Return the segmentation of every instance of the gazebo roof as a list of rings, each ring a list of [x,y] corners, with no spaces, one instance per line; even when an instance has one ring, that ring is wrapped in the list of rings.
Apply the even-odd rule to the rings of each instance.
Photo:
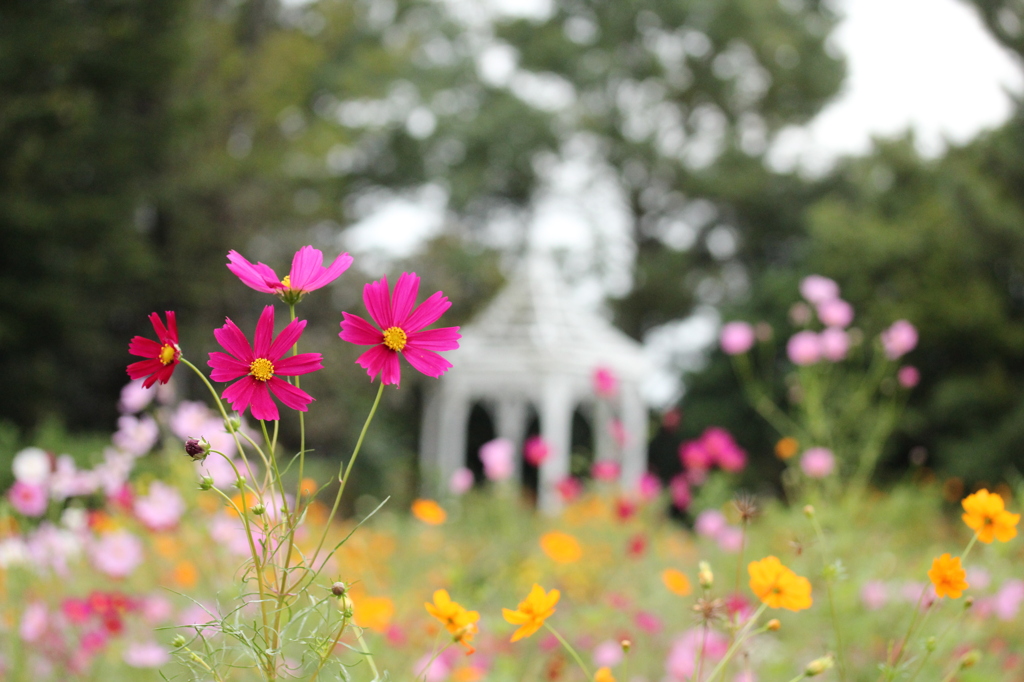
[[[554,373],[589,379],[596,367],[601,366],[614,370],[622,380],[640,382],[648,372],[648,362],[641,345],[596,313],[574,304],[565,284],[550,257],[534,252],[522,260],[504,288],[486,308],[464,328],[454,373],[486,381],[490,378],[518,376],[519,382]]]

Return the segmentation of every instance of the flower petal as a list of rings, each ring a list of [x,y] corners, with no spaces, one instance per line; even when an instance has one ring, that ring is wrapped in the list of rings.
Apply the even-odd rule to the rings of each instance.
[[[268,305],[264,309],[257,323],[253,343],[253,351],[256,358],[270,358],[269,353],[273,336],[274,326],[274,306]]]
[[[152,358],[132,363],[127,366],[127,372],[130,378],[134,380],[146,377],[156,372],[164,366],[158,359]]]
[[[250,365],[243,362],[228,354],[219,352],[210,352],[209,357],[208,364],[212,369],[210,377],[213,381],[222,382],[230,381],[250,373]]]
[[[315,400],[314,398],[304,391],[276,377],[272,377],[267,383],[269,389],[283,404],[292,409],[304,412],[308,410],[308,404]]]
[[[295,356],[289,356],[274,362],[275,370],[275,375],[288,376],[294,376],[306,374],[323,369],[321,353],[303,353]]]
[[[403,272],[396,283],[392,299],[392,320],[391,324],[405,328],[405,323],[415,303],[420,283],[420,279],[416,273]]]
[[[167,331],[168,333],[168,340],[174,344],[178,344],[178,332],[175,313],[174,311],[165,311]]]
[[[280,281],[275,272],[268,266],[262,263],[253,264],[232,249],[226,256],[230,262],[226,265],[230,271],[237,276],[245,284],[251,288],[264,293],[277,293],[272,285]]]
[[[436,292],[424,301],[409,317],[404,323],[403,326],[407,333],[417,331],[437,321],[443,313],[451,307],[450,301],[444,296],[442,292]]]
[[[358,345],[376,345],[381,343],[383,339],[382,333],[360,317],[343,311],[343,320],[340,322],[342,331],[338,335],[343,340]]]
[[[243,377],[243,378],[227,387],[222,393],[221,397],[229,402],[234,410],[241,413],[250,405],[252,398],[252,394],[257,380],[251,377]]]
[[[230,318],[226,318],[225,326],[214,330],[214,335],[219,344],[226,350],[240,360],[247,363],[251,363],[255,358],[251,347],[246,337],[237,326]]]
[[[323,256],[321,251],[311,246],[303,246],[294,255],[289,277],[291,289],[309,291],[308,283],[318,274],[322,266]]]
[[[270,348],[268,358],[276,364],[279,359],[294,346],[300,337],[307,323],[305,320],[296,319],[291,321],[276,338]]]
[[[400,377],[401,373],[399,359],[399,354],[395,352],[389,352],[385,357],[382,369],[381,376],[382,383],[397,386],[400,384]]]
[[[407,344],[402,353],[406,359],[415,369],[428,376],[436,378],[440,376],[453,366],[452,364],[436,353],[432,351],[416,347],[412,343]]]
[[[162,344],[148,338],[140,336],[136,336],[130,341],[129,348],[129,353],[136,356],[150,358],[157,358],[162,350]]]
[[[383,276],[380,281],[367,283],[364,287],[363,301],[371,317],[382,330],[389,328],[392,324],[390,297],[387,277]]]
[[[408,334],[407,345],[414,345],[419,348],[436,351],[456,350],[459,346],[458,342],[461,337],[459,331],[460,327],[447,327],[415,332]]]
[[[348,253],[340,253],[332,264],[325,269],[319,272],[313,279],[306,283],[305,291],[312,291],[323,287],[335,280],[352,265],[353,259]]]
[[[388,349],[382,345],[376,345],[358,357],[355,363],[367,370],[367,373],[371,380],[375,379],[377,375],[382,372],[388,355],[395,355],[394,351]]]
[[[250,404],[253,418],[266,421],[277,421],[280,417],[277,405],[271,397],[267,382],[253,380],[253,389]]]

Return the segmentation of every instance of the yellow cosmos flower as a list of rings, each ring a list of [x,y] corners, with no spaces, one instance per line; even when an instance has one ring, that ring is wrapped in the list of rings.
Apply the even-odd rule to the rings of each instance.
[[[1017,535],[1016,526],[1020,519],[1020,514],[1013,514],[1005,510],[1003,498],[999,495],[982,489],[962,500],[962,505],[965,511],[962,518],[966,525],[977,532],[979,541],[987,544],[996,539],[1005,543]]]
[[[534,584],[529,595],[518,605],[517,610],[503,609],[503,615],[506,621],[514,625],[520,625],[519,629],[513,634],[511,641],[514,642],[534,634],[555,611],[555,607],[560,598],[560,592],[556,588],[547,593],[539,584]]]
[[[414,516],[419,520],[430,525],[439,525],[444,523],[447,517],[445,510],[435,501],[427,499],[418,499],[413,502],[411,509]]]
[[[386,597],[363,597],[354,600],[354,619],[359,626],[379,632],[385,631],[393,618],[395,611],[394,602]]]
[[[480,620],[480,614],[476,611],[470,611],[451,599],[447,590],[440,589],[434,592],[433,603],[424,603],[427,612],[441,622],[450,633],[454,636],[454,640],[467,648],[469,655],[475,651],[470,643],[477,630],[476,622]]]
[[[686,575],[677,569],[669,568],[662,572],[661,577],[664,584],[669,591],[680,596],[688,596],[692,591],[692,586],[690,581]]]
[[[580,544],[574,536],[561,532],[554,531],[544,534],[540,539],[540,545],[543,552],[556,563],[572,563],[578,561],[582,556],[582,549]]]
[[[964,589],[969,587],[966,578],[966,573],[961,564],[961,559],[957,557],[953,558],[950,554],[946,553],[933,560],[932,568],[928,571],[928,576],[935,588],[936,594],[940,597],[948,596],[955,599],[960,597]]]
[[[793,611],[797,611],[808,608],[812,605],[811,588],[810,582],[804,577],[799,576],[783,565],[777,557],[769,556],[759,561],[751,562],[748,567],[750,578],[750,588],[761,601],[772,608],[783,608]]]
[[[594,675],[594,682],[616,682],[616,681],[609,668],[607,667],[600,667]]]

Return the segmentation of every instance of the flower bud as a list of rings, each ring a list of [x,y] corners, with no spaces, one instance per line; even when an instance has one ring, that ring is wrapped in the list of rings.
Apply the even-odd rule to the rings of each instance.
[[[967,609],[971,608],[974,604],[974,598],[973,596],[969,596],[965,598],[964,603],[964,608]]]
[[[835,662],[833,656],[830,654],[823,657],[816,659],[808,664],[805,669],[805,675],[808,677],[816,676],[832,668]]]
[[[344,595],[347,591],[347,586],[344,582],[338,581],[331,586],[331,591],[334,596],[340,597]]]
[[[179,634],[172,639],[171,646],[176,649],[180,649],[186,645],[187,641],[185,635]]]
[[[340,596],[338,600],[338,607],[341,612],[343,617],[347,619],[352,619],[354,612],[354,604],[347,593]]]
[[[803,509],[804,515],[809,518],[813,518],[815,514],[815,508],[811,505],[806,505]]]
[[[972,649],[961,656],[959,663],[960,669],[965,669],[973,666],[978,663],[981,657],[981,652],[976,649]]]
[[[781,622],[777,619],[772,619],[766,624],[766,629],[773,632],[778,631],[781,627]]]
[[[266,509],[265,505],[262,503],[255,503],[251,508],[251,512],[255,515],[261,515],[265,513]]]
[[[624,653],[629,653],[630,649],[631,651],[632,644],[631,640],[627,639],[622,639],[620,645]]]
[[[210,444],[203,436],[198,439],[190,436],[184,443],[185,452],[190,456],[193,461],[204,461],[210,452]]]
[[[928,652],[934,652],[937,646],[937,640],[935,636],[931,636],[927,638],[925,643],[925,647]]]
[[[704,589],[709,589],[713,586],[714,576],[709,564],[705,561],[699,562],[698,579],[700,586]]]
[[[199,485],[199,489],[203,491],[208,491],[212,489],[214,485],[214,482],[211,476],[205,475],[200,478]]]
[[[241,426],[241,417],[237,415],[233,415],[224,420],[225,430],[229,433],[234,433],[240,430]]]

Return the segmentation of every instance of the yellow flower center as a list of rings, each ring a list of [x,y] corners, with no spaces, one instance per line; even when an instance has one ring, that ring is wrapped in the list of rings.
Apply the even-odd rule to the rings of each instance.
[[[290,288],[291,286],[290,279],[290,275],[286,275],[281,281],[282,286],[286,288]]]
[[[174,360],[176,352],[174,347],[169,344],[164,344],[160,352],[158,357],[161,363],[166,366]]]
[[[268,359],[262,358],[257,358],[250,364],[250,375],[260,381],[267,381],[274,375],[274,366]]]
[[[397,352],[401,352],[407,344],[407,335],[404,330],[399,327],[395,326],[389,328],[383,332],[383,344],[388,348]]]

